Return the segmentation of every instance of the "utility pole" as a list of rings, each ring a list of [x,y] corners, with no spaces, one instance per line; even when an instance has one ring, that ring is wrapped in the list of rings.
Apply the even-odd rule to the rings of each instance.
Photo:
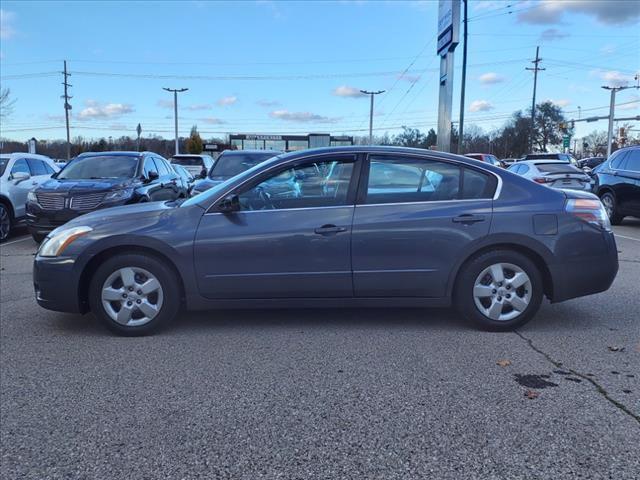
[[[624,86],[616,87],[602,86],[603,89],[610,90],[611,94],[610,99],[610,108],[608,120],[608,128],[607,151],[607,159],[611,154],[611,148],[613,137],[613,127],[615,111],[615,99],[617,91],[625,90],[632,88],[639,89],[640,86]],[[635,79],[638,80],[638,75],[636,75]]]
[[[71,153],[69,117],[69,113],[72,108],[69,101],[72,97],[68,95],[68,87],[72,87],[72,85],[68,83],[68,78],[71,74],[67,70],[67,63],[65,59],[63,72],[64,79],[63,83],[64,87],[64,95],[60,98],[64,98],[64,103],[66,126],[66,156],[67,162],[71,157]]]
[[[137,137],[137,151],[140,151],[140,139],[142,131],[142,128],[140,123],[139,122],[136,129]]]
[[[179,147],[178,126],[178,115],[177,98],[177,94],[184,92],[188,90],[188,88],[177,89],[165,88],[162,89],[169,92],[173,92],[174,96],[174,112],[175,134],[175,155],[179,154]]]
[[[468,0],[463,0],[463,16],[464,14],[463,23],[463,53],[462,68],[461,93],[459,123],[459,130],[458,153],[463,154],[464,124],[465,92],[466,86],[467,49],[468,28],[467,13]]]
[[[530,141],[530,152],[533,153],[533,146],[535,127],[535,116],[536,100],[537,78],[538,71],[542,71],[546,69],[539,67],[539,63],[542,59],[539,58],[539,45],[536,48],[536,58],[531,63],[535,64],[533,68],[527,67],[526,70],[534,71],[534,82],[532,102],[531,124]]]
[[[385,90],[376,91],[372,91],[360,90],[362,94],[370,95],[370,111],[369,134],[369,144],[373,144],[373,122],[374,100],[374,96],[385,92]]]

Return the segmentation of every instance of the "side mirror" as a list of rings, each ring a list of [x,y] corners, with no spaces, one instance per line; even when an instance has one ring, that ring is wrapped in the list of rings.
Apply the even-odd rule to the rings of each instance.
[[[205,168],[203,168],[200,173],[199,176],[199,178],[203,179],[207,177],[207,169]]]
[[[27,180],[32,176],[28,173],[24,172],[16,172],[11,175],[11,179],[17,184],[23,181]]]
[[[154,171],[149,171],[147,177],[144,179],[148,182],[150,182],[159,178],[159,176],[158,172]]]
[[[240,211],[240,207],[239,196],[233,194],[226,197],[219,202],[217,206],[218,211],[222,213],[231,213],[235,212]]]

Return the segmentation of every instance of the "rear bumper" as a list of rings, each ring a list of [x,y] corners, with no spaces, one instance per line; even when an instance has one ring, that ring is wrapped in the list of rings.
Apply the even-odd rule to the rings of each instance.
[[[601,232],[601,239],[597,247],[598,252],[587,256],[583,255],[569,256],[569,260],[549,266],[553,284],[553,292],[551,300],[553,303],[588,295],[599,293],[608,290],[614,281],[618,271],[618,259],[616,243],[612,232]],[[585,245],[576,245],[574,249],[579,250]],[[595,249],[592,242],[589,249]]]
[[[79,298],[78,279],[74,268],[75,264],[73,259],[63,257],[49,258],[40,257],[36,256],[33,267],[33,280],[36,300],[39,305],[44,308],[50,310],[73,313],[84,313],[87,309],[80,305]]]

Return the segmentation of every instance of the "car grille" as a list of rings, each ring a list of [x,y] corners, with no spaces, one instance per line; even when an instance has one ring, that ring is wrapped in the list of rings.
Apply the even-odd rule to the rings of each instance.
[[[51,194],[37,193],[36,196],[39,204],[43,209],[48,210],[62,210],[65,205],[65,196],[60,194]]]
[[[97,193],[95,194],[88,194],[80,195],[72,197],[70,203],[70,207],[75,210],[90,210],[96,208],[102,201],[106,193]]]

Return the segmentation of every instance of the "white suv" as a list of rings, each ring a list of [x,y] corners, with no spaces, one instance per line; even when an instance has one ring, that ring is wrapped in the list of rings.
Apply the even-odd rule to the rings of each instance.
[[[35,154],[24,153],[0,154],[0,242],[6,239],[17,222],[21,221],[25,215],[25,208],[28,192],[50,178],[52,174],[60,170],[49,157]]]

